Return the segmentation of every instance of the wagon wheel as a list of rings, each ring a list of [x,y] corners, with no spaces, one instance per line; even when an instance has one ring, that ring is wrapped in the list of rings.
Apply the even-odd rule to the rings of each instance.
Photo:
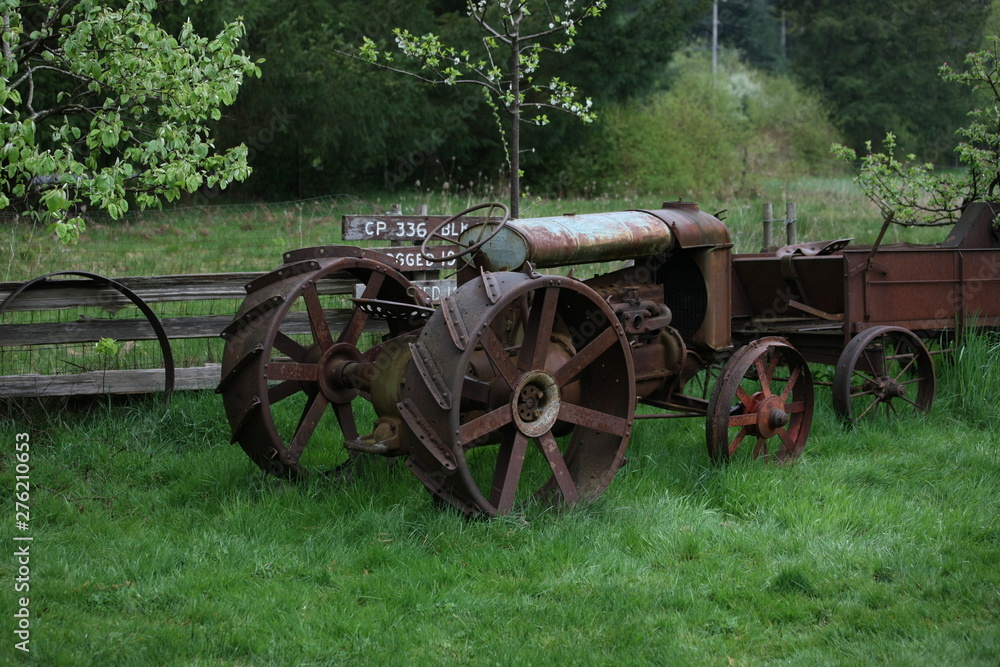
[[[536,496],[565,506],[601,494],[621,464],[634,419],[635,397],[634,371],[629,346],[617,318],[593,290],[575,280],[557,277],[532,278],[520,273],[486,274],[460,288],[429,321],[414,349],[401,410],[418,443],[406,464],[436,496],[469,514],[507,514],[517,504]]]
[[[362,334],[372,316],[387,320],[380,328],[393,336],[420,327],[431,311],[423,307],[426,296],[397,271],[377,260],[356,255],[291,262],[247,286],[248,295],[223,337],[227,338],[218,393],[222,393],[233,441],[238,441],[250,458],[267,472],[292,478],[310,469],[334,468],[349,458],[336,434],[339,430],[345,442],[358,439],[357,398],[371,398],[355,381],[359,374],[348,374],[346,370],[363,368],[378,348],[365,352],[373,334]],[[361,299],[351,299],[342,293],[353,290],[356,284],[363,285]],[[325,296],[336,291],[341,296]]]
[[[931,357],[922,341],[912,332],[905,328],[890,326],[879,326],[864,330],[849,342],[838,360],[833,380],[833,399],[835,411],[845,421],[855,423],[876,418],[881,412],[889,419],[904,412],[929,412],[933,402],[936,384],[935,371]]]
[[[802,356],[783,339],[773,337],[756,340],[738,350],[725,365],[709,401],[706,433],[709,455],[717,462],[727,461],[741,451],[749,451],[753,457],[781,462],[794,460],[801,454],[808,436],[812,419],[814,400],[811,373]]]

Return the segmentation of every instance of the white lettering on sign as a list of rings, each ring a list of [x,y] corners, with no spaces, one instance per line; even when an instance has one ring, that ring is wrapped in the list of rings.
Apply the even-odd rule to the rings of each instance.
[[[386,249],[380,249],[380,251],[392,258],[404,269],[426,269],[430,270],[445,267],[456,267],[456,260],[452,260],[440,262],[428,262],[421,254],[413,252],[393,252],[391,248]],[[456,252],[452,250],[448,250],[441,256],[446,257],[452,257]]]
[[[415,281],[413,284],[424,291],[431,299],[432,303],[437,304],[444,298],[454,293],[458,289],[457,281],[452,280],[433,280]],[[362,298],[366,288],[366,284],[356,284],[354,291],[355,298]]]

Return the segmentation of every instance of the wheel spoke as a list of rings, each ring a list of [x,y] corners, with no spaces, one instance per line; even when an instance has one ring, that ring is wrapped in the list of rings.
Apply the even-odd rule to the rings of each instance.
[[[623,436],[628,432],[628,421],[620,417],[566,402],[561,402],[558,416],[560,420],[566,421],[582,427],[589,428],[600,432]]]
[[[880,346],[876,347],[870,346],[862,350],[862,356],[867,366],[867,370],[859,368],[856,363],[855,373],[865,379],[874,381],[880,374],[883,370],[885,365],[884,355]],[[880,353],[880,356],[875,354],[876,350]]]
[[[538,295],[536,292],[536,301],[531,308],[525,329],[523,341],[517,363],[518,370],[523,372],[530,370],[543,368],[555,319],[559,289],[554,287],[548,287],[541,292],[541,303],[537,302]]]
[[[511,358],[493,330],[488,326],[481,337],[481,342],[484,350],[492,365],[510,389],[514,387],[520,374],[517,370]]]
[[[911,370],[917,362],[917,357],[913,356],[906,365],[900,368],[899,372],[894,375],[893,379],[897,381]]]
[[[348,323],[337,339],[337,343],[345,343],[356,345],[360,337],[368,318],[368,313],[355,306]],[[370,276],[361,297],[363,299],[376,299],[386,278],[384,273],[373,271]]]
[[[791,395],[795,385],[801,376],[801,367],[796,366],[793,370],[781,394],[781,400],[786,403]]]
[[[315,340],[319,343],[321,350],[326,351],[333,345],[333,340],[318,293],[315,282],[309,282],[303,289],[302,294],[307,310],[311,328]]]
[[[787,414],[791,414],[802,413],[806,412],[807,408],[805,401],[796,401],[789,403],[785,403],[784,410]]]
[[[279,330],[275,335],[274,343],[274,347],[295,361],[301,362],[305,359],[307,352],[306,348]]]
[[[279,380],[314,381],[318,381],[319,368],[317,364],[305,364],[290,362],[270,361],[266,367],[266,380]]]
[[[333,404],[333,409],[345,441],[356,440],[359,438],[359,434],[351,403],[347,402],[345,403],[337,403]]]
[[[758,420],[758,413],[739,413],[741,414],[731,415],[728,420],[728,427],[747,426],[756,424]]]
[[[461,425],[459,433],[459,444],[463,446],[473,442],[481,437],[497,430],[513,421],[513,414],[509,405],[504,405],[488,413]]]
[[[526,454],[529,438],[519,431],[507,432],[499,450],[496,467],[494,471],[490,501],[496,510],[497,514],[504,514],[510,511],[515,500],[516,492]]]
[[[741,443],[748,433],[748,428],[744,427],[739,430],[733,441],[729,444],[728,449],[729,456],[733,456]]]
[[[869,375],[860,369],[854,369],[853,375],[858,378],[863,382],[877,382],[877,376],[873,374]]]
[[[763,355],[753,361],[758,373],[758,379],[761,385],[761,389],[764,395],[768,396],[772,395],[770,383],[779,360],[777,352],[769,355]],[[764,356],[768,356],[768,365],[766,370],[764,366]]]
[[[758,436],[756,445],[753,452],[753,458],[758,459],[762,457],[762,455],[767,456],[767,439],[762,436]]]
[[[547,460],[555,478],[557,485],[565,500],[567,505],[572,505],[579,500],[579,492],[573,481],[563,456],[559,449],[555,438],[550,431],[535,439],[539,447]]]
[[[742,385],[738,385],[736,389],[736,396],[740,402],[745,408],[749,408],[752,402],[752,398],[746,391]]]
[[[786,428],[782,428],[777,431],[777,435],[784,446],[781,451],[791,454],[795,449],[795,442],[792,433]]]
[[[474,401],[486,405],[489,401],[489,397],[491,385],[489,383],[474,377],[466,376],[463,381],[462,398]]]
[[[297,462],[313,434],[329,402],[322,393],[317,393],[308,401],[295,433],[288,447],[288,454],[293,462]]]
[[[608,327],[556,371],[553,376],[558,386],[565,386],[574,380],[586,368],[596,361],[596,359],[618,341],[617,334],[613,327]]]
[[[874,400],[860,413],[856,419],[859,421],[865,417],[870,411],[878,406],[881,402],[878,398],[873,395]]]
[[[270,405],[274,405],[281,401],[294,395],[305,389],[301,382],[294,380],[288,380],[276,385],[268,387],[268,401]]]

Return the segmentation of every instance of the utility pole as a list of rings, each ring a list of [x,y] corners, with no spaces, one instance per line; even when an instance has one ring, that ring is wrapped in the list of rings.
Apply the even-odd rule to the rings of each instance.
[[[713,4],[712,27],[712,71],[714,76],[717,72],[718,66],[718,29],[719,25],[718,18],[718,0],[714,0]]]
[[[786,13],[783,9],[781,15],[780,36],[781,54],[783,59],[787,59],[787,30]]]

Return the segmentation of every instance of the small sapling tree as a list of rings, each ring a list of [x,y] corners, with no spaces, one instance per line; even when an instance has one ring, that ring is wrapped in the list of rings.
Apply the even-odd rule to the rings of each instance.
[[[543,125],[548,123],[547,110],[557,110],[573,114],[586,123],[595,119],[590,98],[580,100],[575,87],[555,76],[543,80],[537,76],[543,52],[565,53],[572,49],[579,24],[586,19],[599,16],[607,3],[602,0],[565,0],[555,3],[526,0],[469,0],[466,11],[482,32],[482,51],[474,55],[469,51],[448,46],[435,34],[415,35],[400,27],[394,30],[396,45],[410,67],[398,65],[391,51],[382,52],[371,38],[365,37],[356,57],[382,68],[415,77],[427,83],[441,85],[473,85],[481,88],[488,103],[494,111],[505,147],[510,175],[510,207],[512,217],[518,217],[520,186],[521,122]]]
[[[244,146],[216,153],[208,123],[221,117],[221,107],[232,103],[245,76],[260,76],[257,64],[237,51],[244,27],[239,20],[226,24],[214,39],[199,36],[188,21],[174,37],[152,19],[159,0],[104,1],[100,0],[0,0],[0,208],[38,216],[65,242],[74,242],[84,228],[83,218],[73,212],[78,204],[94,206],[118,219],[133,202],[141,208],[158,205],[204,186],[223,186],[249,175]]]

